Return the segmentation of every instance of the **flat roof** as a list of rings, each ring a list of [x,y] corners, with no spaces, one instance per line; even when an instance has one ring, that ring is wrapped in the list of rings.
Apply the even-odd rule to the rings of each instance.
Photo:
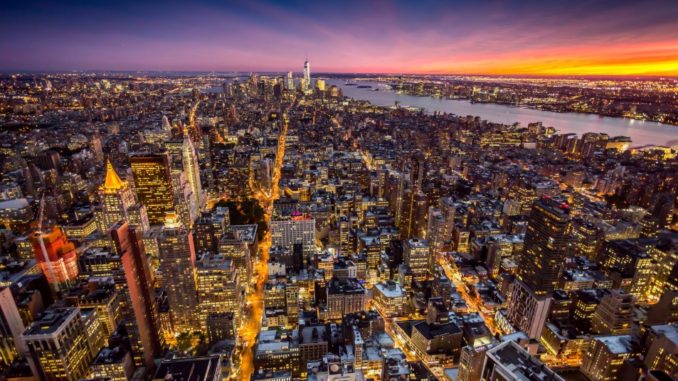
[[[219,355],[186,358],[170,360],[161,362],[155,374],[154,379],[158,379],[178,381],[197,381],[221,379],[221,374],[217,374],[221,359]]]

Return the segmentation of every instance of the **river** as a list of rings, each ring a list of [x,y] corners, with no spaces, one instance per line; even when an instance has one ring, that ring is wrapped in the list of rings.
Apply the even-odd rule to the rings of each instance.
[[[624,118],[608,117],[582,113],[562,113],[504,105],[481,103],[472,103],[467,100],[460,100],[442,99],[426,96],[418,96],[399,94],[391,90],[383,83],[359,81],[357,85],[371,85],[373,88],[359,88],[355,86],[346,86],[344,80],[336,79],[326,79],[328,85],[338,85],[342,90],[344,95],[356,99],[365,100],[379,106],[393,106],[397,101],[402,106],[409,106],[423,109],[427,112],[442,112],[451,113],[462,116],[471,115],[480,117],[491,122],[509,124],[517,122],[524,126],[532,122],[541,121],[544,126],[551,126],[555,128],[561,133],[576,133],[580,135],[587,132],[593,132],[606,133],[611,136],[628,136],[633,141],[632,146],[657,145],[678,144],[678,127],[661,123]],[[373,91],[376,87],[380,91]]]

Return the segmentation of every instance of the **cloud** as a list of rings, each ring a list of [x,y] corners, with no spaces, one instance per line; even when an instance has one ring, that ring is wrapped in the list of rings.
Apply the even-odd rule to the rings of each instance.
[[[204,1],[190,4],[181,2],[101,2],[9,2],[0,17],[0,50],[10,53],[0,57],[0,69],[67,69],[277,71],[300,70],[304,57],[309,56],[315,71],[374,72],[514,73],[521,74],[597,74],[610,70],[618,74],[678,74],[676,43],[678,34],[675,22],[678,17],[678,3],[671,1],[548,1],[425,1],[415,2],[381,1],[306,2],[302,1],[236,2]]]

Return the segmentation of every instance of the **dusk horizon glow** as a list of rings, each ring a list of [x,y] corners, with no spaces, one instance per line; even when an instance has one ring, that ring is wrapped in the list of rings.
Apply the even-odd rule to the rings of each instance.
[[[205,1],[193,4],[116,2],[115,7],[101,2],[46,2],[31,4],[12,2],[6,5],[0,20],[0,50],[5,53],[0,60],[0,70],[44,70],[57,71],[90,70],[147,71],[268,71],[273,72],[298,71],[307,56],[315,72],[340,73],[525,75],[542,76],[594,75],[607,76],[678,76],[678,3],[666,1],[634,2],[531,2],[419,2],[415,5],[402,2],[336,2],[308,3],[292,1],[249,4],[245,2],[220,3]]]

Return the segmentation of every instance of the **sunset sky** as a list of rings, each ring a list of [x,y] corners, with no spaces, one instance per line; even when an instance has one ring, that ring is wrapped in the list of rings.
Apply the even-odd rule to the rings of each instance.
[[[286,1],[282,2],[228,1],[166,2],[146,1],[10,1],[2,1],[0,16],[0,70],[171,70],[194,71],[299,71],[307,55],[313,72],[446,73],[473,74],[589,75],[678,75],[678,1],[430,1],[422,0],[402,2],[378,1]]]

